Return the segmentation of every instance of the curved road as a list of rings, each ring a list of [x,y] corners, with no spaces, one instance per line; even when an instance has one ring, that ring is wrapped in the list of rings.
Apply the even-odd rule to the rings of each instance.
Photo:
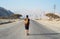
[[[44,25],[40,24],[33,20],[31,20],[30,25],[30,35],[28,36],[26,36],[24,32],[25,32],[24,29],[24,25],[23,21],[20,21],[8,24],[0,25],[0,39],[60,39],[60,33],[58,33],[49,29],[50,28],[46,28]],[[1,26],[2,26],[2,27],[1,28]]]

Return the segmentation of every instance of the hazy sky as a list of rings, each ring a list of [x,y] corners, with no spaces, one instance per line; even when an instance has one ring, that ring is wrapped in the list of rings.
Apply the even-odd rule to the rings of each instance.
[[[14,12],[14,11],[19,11],[19,12],[21,11],[22,12],[24,10],[28,11],[29,13],[31,12],[29,10],[34,11],[35,10],[36,13],[36,9],[37,11],[42,10],[42,11],[50,11],[50,12],[53,12],[53,6],[54,6],[54,4],[56,4],[56,12],[59,12],[60,13],[60,0],[0,0],[0,7],[3,7]],[[21,10],[22,10],[22,11]]]
[[[44,11],[49,10],[51,9],[52,10],[53,9],[53,5],[56,4],[56,8],[59,12],[60,10],[60,0],[0,0],[0,6],[14,11],[14,10],[25,9],[34,9],[39,8],[37,9],[46,10]]]

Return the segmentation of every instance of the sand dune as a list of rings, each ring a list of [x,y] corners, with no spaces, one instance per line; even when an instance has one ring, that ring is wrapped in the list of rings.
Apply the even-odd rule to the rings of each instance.
[[[46,20],[34,20],[40,23],[41,24],[45,25],[45,27],[46,27],[53,30],[57,32],[60,32],[60,21],[55,21],[57,20],[52,21]]]

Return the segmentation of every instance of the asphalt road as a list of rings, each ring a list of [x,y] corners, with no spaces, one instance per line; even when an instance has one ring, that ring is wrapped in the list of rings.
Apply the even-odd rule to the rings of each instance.
[[[25,30],[23,21],[20,21],[13,23],[8,24],[0,25],[0,39],[60,39],[60,33],[58,33],[49,29],[50,28],[47,28],[43,25],[38,23],[35,21],[31,20],[30,24],[30,28],[29,32],[30,30],[30,35],[28,36],[25,35],[25,31],[23,30]],[[48,24],[48,26],[49,26],[49,25]],[[1,28],[1,26],[2,26],[2,27]]]

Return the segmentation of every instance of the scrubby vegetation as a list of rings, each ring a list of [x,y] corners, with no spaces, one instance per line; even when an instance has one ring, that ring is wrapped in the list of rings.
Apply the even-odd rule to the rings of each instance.
[[[53,13],[46,13],[48,14],[44,14],[48,17],[50,18],[48,19],[56,19],[60,18],[60,16],[57,15]]]

